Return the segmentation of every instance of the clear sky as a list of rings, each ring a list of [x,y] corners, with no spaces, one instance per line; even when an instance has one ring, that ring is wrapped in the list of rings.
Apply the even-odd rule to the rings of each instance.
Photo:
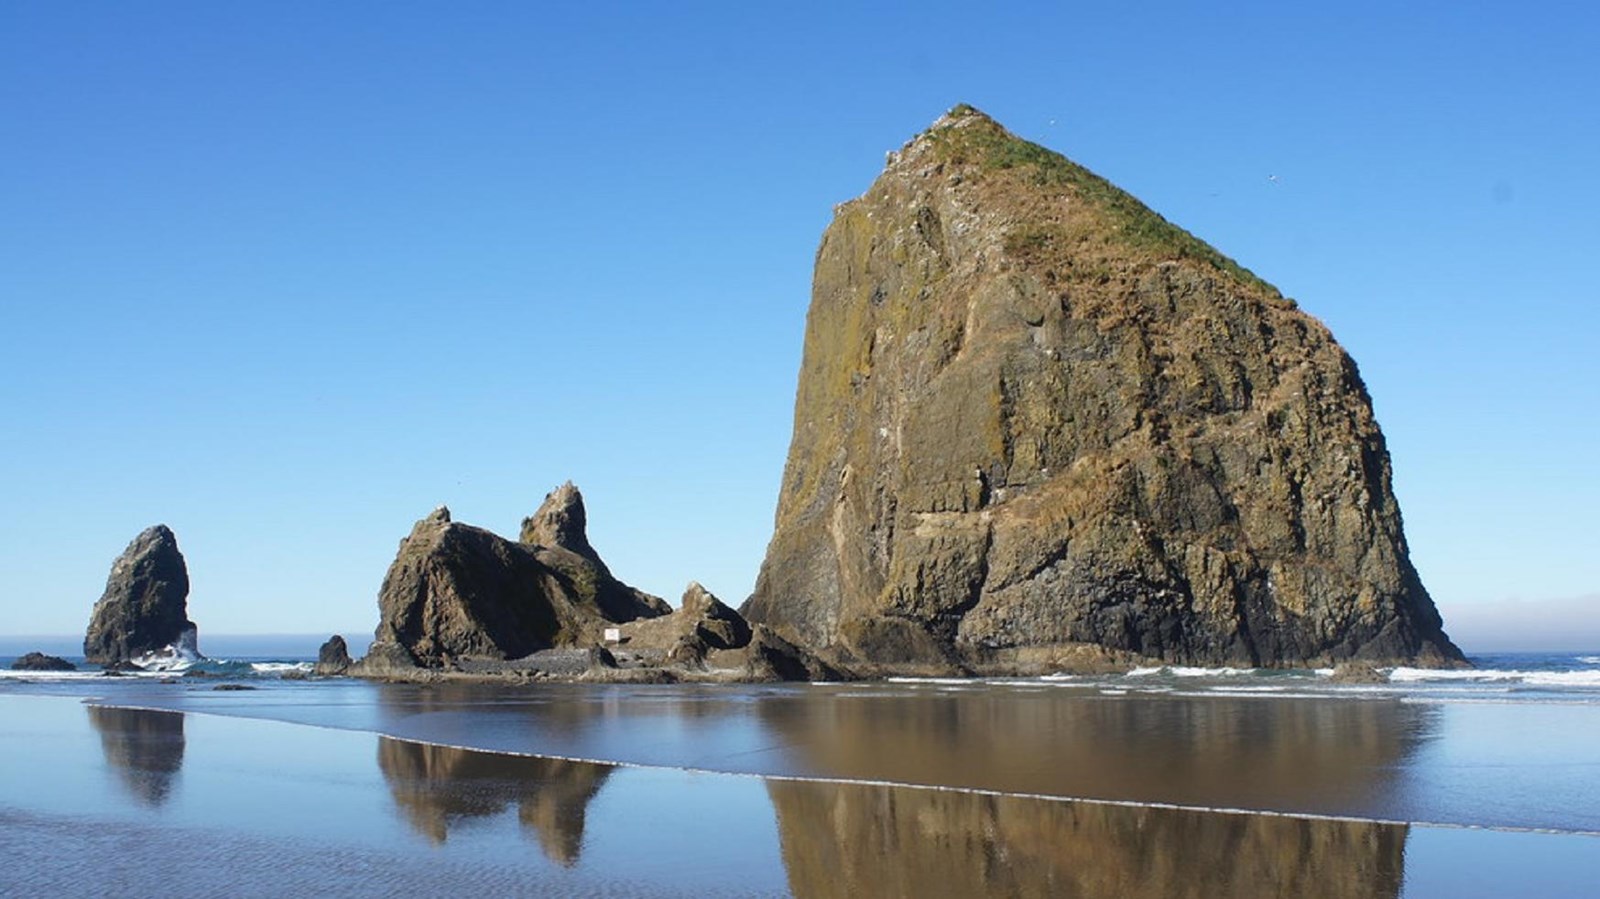
[[[1600,367],[1595,266],[1600,238],[1600,13],[1580,3],[918,4],[79,3],[5,1],[0,20],[0,634],[81,632],[113,557],[147,524],[172,525],[190,562],[192,617],[209,633],[371,631],[380,578],[412,522],[443,501],[462,519],[510,535],[553,486],[572,478],[588,497],[593,542],[621,578],[674,600],[691,578],[737,604],[750,590],[768,538],[787,441],[813,252],[834,204],[863,192],[891,151],[960,101],[1094,169],[1275,284],[1325,321],[1362,367],[1390,445],[1413,556],[1452,630],[1468,648],[1502,642],[1507,617],[1550,622],[1516,642],[1600,643]]]

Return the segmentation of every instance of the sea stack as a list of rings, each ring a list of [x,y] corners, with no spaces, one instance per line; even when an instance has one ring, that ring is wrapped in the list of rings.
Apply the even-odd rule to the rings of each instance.
[[[616,581],[587,540],[582,495],[570,482],[550,494],[524,526],[524,541],[512,541],[482,529],[454,521],[444,506],[418,522],[402,543],[381,587],[379,597],[380,622],[367,657],[351,669],[358,675],[386,675],[407,667],[450,668],[465,660],[509,661],[552,647],[591,647],[601,642],[605,626],[670,613],[665,601]]]
[[[1261,279],[1067,158],[1015,137],[978,110],[961,105],[897,152],[864,196],[839,206],[817,254],[791,442],[770,546],[744,616],[865,671],[927,670],[1020,673],[1057,669],[1086,653],[1204,665],[1307,666],[1345,661],[1462,663],[1408,556],[1385,443],[1355,364],[1322,324]]]
[[[113,564],[104,593],[94,605],[84,641],[84,656],[88,663],[106,665],[127,662],[173,645],[194,649],[196,625],[188,619],[186,601],[190,586],[185,561],[172,531],[166,525],[155,525],[138,534]]]

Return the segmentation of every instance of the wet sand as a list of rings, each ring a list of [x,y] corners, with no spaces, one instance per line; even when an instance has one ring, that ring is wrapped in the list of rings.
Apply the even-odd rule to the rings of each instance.
[[[0,737],[8,762],[0,772],[0,894],[247,896],[308,892],[361,895],[477,892],[486,895],[676,895],[1357,896],[1589,895],[1600,876],[1600,837],[1421,827],[1372,821],[1214,812],[1057,800],[990,792],[701,773],[484,752],[281,722],[97,707],[70,698],[0,696]]]
[[[1600,703],[1423,702],[1351,692],[1341,698],[1261,695],[1105,695],[1093,689],[985,684],[861,684],[822,686],[433,685],[380,685],[349,681],[260,682],[261,690],[218,694],[208,682],[170,684],[113,682],[60,687],[126,704],[291,721],[481,749],[723,772],[864,780],[1181,806],[1356,817],[1401,822],[1600,832]]]

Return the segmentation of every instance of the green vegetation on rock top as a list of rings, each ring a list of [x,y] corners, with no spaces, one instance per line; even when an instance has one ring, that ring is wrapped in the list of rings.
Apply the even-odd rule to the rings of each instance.
[[[1270,294],[1278,295],[1276,289],[1216,249],[1166,219],[1102,177],[1062,155],[1014,135],[979,110],[965,103],[953,107],[947,115],[948,120],[978,120],[974,122],[943,122],[924,133],[945,162],[976,165],[983,171],[1028,170],[1038,187],[1066,187],[1077,198],[1103,211],[1117,230],[1133,247],[1172,258],[1198,260],[1243,282],[1263,288]]]

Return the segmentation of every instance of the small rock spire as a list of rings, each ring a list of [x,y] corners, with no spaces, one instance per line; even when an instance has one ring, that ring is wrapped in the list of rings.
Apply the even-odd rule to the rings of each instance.
[[[599,563],[598,555],[589,542],[586,534],[587,520],[583,498],[578,488],[569,480],[547,495],[537,511],[523,521],[520,537],[521,543],[562,548]]]

